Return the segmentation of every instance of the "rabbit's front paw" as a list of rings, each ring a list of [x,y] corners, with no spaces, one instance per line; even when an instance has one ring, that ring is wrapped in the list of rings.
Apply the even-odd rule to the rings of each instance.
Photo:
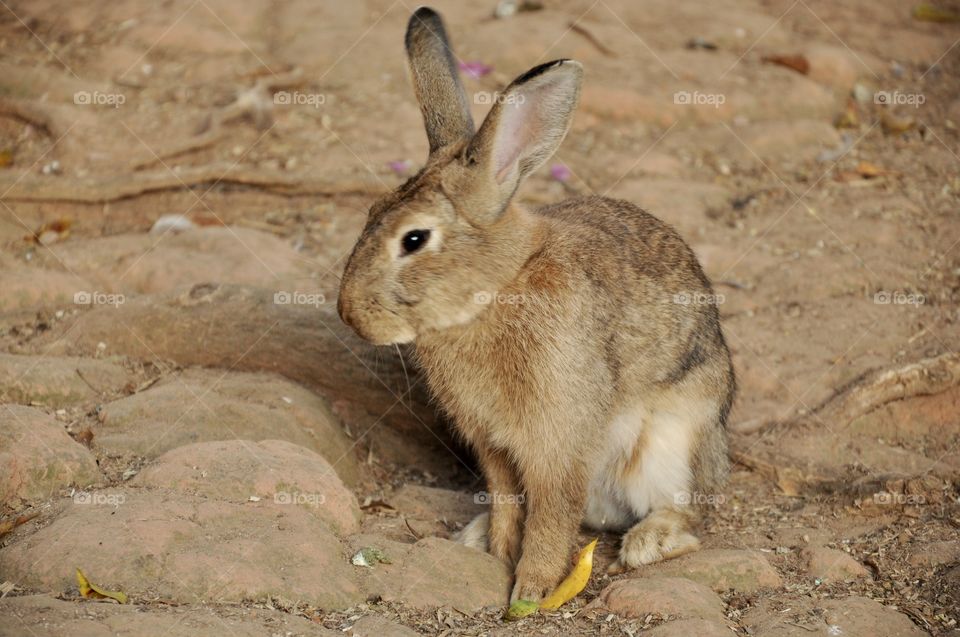
[[[516,580],[511,597],[511,603],[520,599],[537,602],[548,596],[560,582],[564,574],[562,564],[559,569],[547,567],[529,567],[522,558],[516,573]]]

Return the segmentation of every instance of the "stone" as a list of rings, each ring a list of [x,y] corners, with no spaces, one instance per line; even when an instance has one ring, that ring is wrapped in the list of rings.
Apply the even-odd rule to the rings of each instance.
[[[17,310],[72,306],[75,293],[90,290],[94,287],[86,278],[73,273],[33,266],[23,265],[10,259],[0,257],[0,290],[4,291],[0,299],[0,312],[7,312]]]
[[[624,617],[635,618],[642,618],[649,614],[658,614],[665,617],[702,619],[723,624],[724,618],[723,611],[724,605],[721,599],[708,587],[686,578],[670,577],[641,577],[618,580],[612,583],[602,590],[596,600],[590,603],[589,607],[600,607]]]
[[[112,361],[70,357],[14,355],[0,353],[0,401],[27,404],[37,403],[48,407],[57,408],[97,400],[103,396],[123,389],[131,377],[121,365]]]
[[[317,453],[284,440],[267,440],[256,442],[237,440],[226,440],[192,444],[170,450],[143,469],[130,481],[131,485],[167,489],[216,499],[242,503],[257,498],[280,505],[300,506],[321,518],[342,536],[359,531],[360,510],[355,496],[343,485],[333,466]]]
[[[803,556],[806,563],[807,572],[810,577],[826,581],[841,581],[866,577],[870,577],[870,571],[848,554],[839,550],[821,547],[815,547],[804,551]]]
[[[86,487],[99,482],[101,477],[95,458],[90,451],[70,437],[60,423],[40,410],[23,406],[6,404],[0,406],[0,509],[13,510],[54,497],[62,490],[70,486]]]
[[[723,549],[709,549],[700,551],[671,560],[645,567],[643,574],[671,577],[685,577],[720,592],[732,589],[738,592],[751,593],[764,588],[778,588],[782,583],[781,577],[760,552],[751,550]]]
[[[350,543],[353,552],[370,546],[382,550],[391,563],[376,564],[373,568],[357,567],[364,579],[363,586],[373,596],[380,596],[386,601],[403,602],[414,608],[427,609],[443,606],[450,606],[465,611],[471,611],[490,606],[505,606],[509,599],[512,574],[506,565],[491,555],[442,538],[426,537],[411,545],[398,542],[376,535],[352,536]]]
[[[242,504],[210,500],[173,491],[124,488],[95,491],[87,501],[70,501],[61,513],[47,525],[13,545],[0,549],[0,573],[22,587],[59,593],[76,587],[74,569],[79,566],[92,581],[110,590],[121,590],[134,597],[160,597],[182,603],[258,600],[273,597],[303,601],[327,610],[349,608],[364,599],[346,548],[325,523],[301,507],[284,506],[265,501]]]
[[[92,601],[64,601],[43,595],[0,598],[0,637],[61,637],[69,634],[78,637],[153,637],[160,635],[171,637],[260,637],[266,635],[295,635],[303,637],[334,637],[340,633],[324,628],[305,618],[275,610],[232,607],[157,605],[150,606],[122,605]]]
[[[176,447],[197,442],[239,439],[249,440],[282,439],[317,452],[333,465],[341,478],[349,485],[357,481],[359,469],[352,442],[345,434],[339,422],[322,398],[295,384],[272,374],[228,372],[194,369],[177,376],[167,378],[147,390],[104,405],[100,423],[93,428],[97,447],[112,453],[127,453],[154,458]]]
[[[865,597],[853,596],[844,599],[824,600],[822,606],[825,610],[823,618],[827,625],[828,634],[835,634],[847,637],[873,637],[880,635],[887,637],[921,637],[928,634],[922,630],[906,615]]]

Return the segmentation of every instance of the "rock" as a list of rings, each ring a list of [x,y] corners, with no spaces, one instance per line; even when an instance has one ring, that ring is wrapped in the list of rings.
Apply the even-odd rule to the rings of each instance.
[[[821,547],[816,547],[805,551],[803,555],[807,566],[807,572],[810,577],[826,581],[841,581],[871,576],[869,571],[861,564],[848,554],[839,550]]]
[[[154,637],[158,635],[169,637],[261,637],[265,635],[296,635],[306,637],[335,637],[338,633],[323,628],[310,620],[280,611],[264,609],[248,609],[226,606],[202,607],[166,605],[156,606],[121,605],[90,601],[61,601],[41,594],[0,599],[0,615],[5,618],[0,624],[0,637],[60,637],[73,634],[78,637]]]
[[[623,617],[642,618],[649,614],[659,614],[665,617],[702,619],[716,622],[722,626],[724,622],[724,603],[710,588],[689,579],[672,577],[643,577],[619,580],[612,583],[602,590],[597,598],[588,606],[604,608]]]
[[[120,365],[111,361],[82,358],[42,356],[20,356],[0,353],[0,401],[24,404],[38,403],[49,407],[58,408],[99,399],[102,395],[115,392],[123,388],[130,381],[130,374]]]
[[[882,65],[873,61],[873,57],[863,53],[856,53],[843,46],[818,43],[807,46],[802,53],[809,63],[808,77],[820,83],[842,92],[845,95],[851,91],[858,78],[863,75],[874,76],[883,72]],[[876,69],[870,67],[868,60],[875,63]]]
[[[696,552],[682,557],[645,567],[643,573],[658,576],[688,578],[719,592],[732,589],[738,592],[750,593],[765,588],[777,588],[783,583],[777,572],[760,552],[749,550],[723,549],[710,549]]]
[[[99,482],[101,477],[95,458],[88,450],[69,436],[59,422],[37,409],[16,405],[0,405],[0,510],[17,510],[25,504],[37,502],[51,498],[70,485],[85,487]]]
[[[644,637],[729,637],[733,634],[730,629],[722,623],[699,619],[691,619],[667,622],[643,633]]]
[[[342,536],[359,531],[360,510],[355,497],[341,482],[333,466],[315,452],[283,440],[267,440],[259,442],[227,440],[192,444],[170,450],[144,469],[130,481],[131,485],[161,488],[218,499],[242,503],[255,498],[281,505],[301,506],[324,520]]]
[[[908,616],[865,597],[854,596],[843,599],[823,601],[822,606],[825,611],[823,618],[827,625],[827,634],[835,634],[847,637],[873,637],[880,635],[887,637],[921,637],[927,634],[912,622]]]
[[[945,540],[923,545],[919,545],[912,547],[914,551],[909,558],[910,565],[917,566],[936,567],[951,563],[960,559],[960,541],[956,540]]]
[[[430,535],[444,537],[449,537],[451,528],[460,525],[464,525],[487,508],[475,500],[476,494],[411,484],[407,484],[398,489],[389,499],[389,504],[394,507],[404,520],[396,526],[404,538],[409,536],[408,524],[414,527],[421,536]],[[389,518],[395,522],[398,518]]]
[[[0,256],[0,290],[4,291],[0,299],[0,313],[14,310],[72,306],[75,294],[81,291],[90,290],[94,287],[87,279],[76,274],[33,266],[27,266],[8,258]]]
[[[159,596],[179,602],[237,601],[270,597],[301,600],[325,609],[343,609],[364,600],[345,546],[321,519],[304,509],[262,501],[241,504],[210,500],[173,491],[126,489],[98,490],[89,502],[71,502],[50,524],[0,551],[0,570],[6,578],[28,588],[60,592],[75,587],[74,567],[81,566],[92,580],[111,590],[122,590],[135,598]]]
[[[352,441],[345,435],[339,422],[322,398],[291,382],[271,374],[254,374],[195,369],[166,379],[144,391],[104,405],[100,424],[94,427],[94,444],[110,453],[129,453],[154,458],[174,448],[191,443],[233,439],[253,440],[280,439],[311,449],[335,466],[339,476],[350,485],[356,482],[359,472]]]
[[[372,535],[351,537],[350,544],[353,551],[370,546],[383,550],[391,564],[378,564],[372,569],[358,567],[364,580],[364,587],[373,596],[379,596],[388,601],[401,601],[418,609],[429,609],[441,606],[451,606],[467,612],[485,607],[506,605],[509,597],[512,575],[507,566],[491,555],[442,538],[426,537],[411,545]]]
[[[183,366],[217,367],[239,371],[274,371],[350,406],[352,419],[348,424],[361,434],[382,423],[402,433],[408,449],[421,445],[421,458],[429,458],[432,451],[454,446],[427,395],[411,360],[402,363],[395,350],[374,347],[358,338],[339,318],[334,307],[276,303],[273,291],[232,285],[203,284],[165,295],[134,298],[117,308],[96,308],[31,342],[31,353],[50,355],[92,355],[103,342],[107,352],[143,360],[172,360]],[[116,330],[116,324],[125,325],[128,329]],[[392,453],[388,445],[380,453]],[[399,400],[412,387],[411,395]]]
[[[354,623],[352,627],[347,630],[346,634],[352,637],[416,637],[417,633],[409,628],[395,623],[377,615],[368,615],[361,618]]]

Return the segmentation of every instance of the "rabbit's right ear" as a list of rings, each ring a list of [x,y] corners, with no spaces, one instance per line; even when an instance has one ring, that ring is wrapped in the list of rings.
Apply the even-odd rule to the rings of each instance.
[[[474,132],[474,127],[465,93],[442,20],[435,11],[427,7],[420,7],[410,18],[405,38],[405,42],[413,83],[424,121],[431,154],[438,149],[453,143],[471,138]]]

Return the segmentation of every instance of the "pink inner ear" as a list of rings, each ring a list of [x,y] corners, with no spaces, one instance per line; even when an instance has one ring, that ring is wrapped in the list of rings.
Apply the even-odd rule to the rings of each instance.
[[[503,183],[516,167],[518,161],[542,134],[542,120],[539,116],[534,94],[521,94],[508,96],[504,99],[512,98],[523,101],[519,103],[508,102],[501,105],[500,118],[497,128],[492,153],[497,183]]]

